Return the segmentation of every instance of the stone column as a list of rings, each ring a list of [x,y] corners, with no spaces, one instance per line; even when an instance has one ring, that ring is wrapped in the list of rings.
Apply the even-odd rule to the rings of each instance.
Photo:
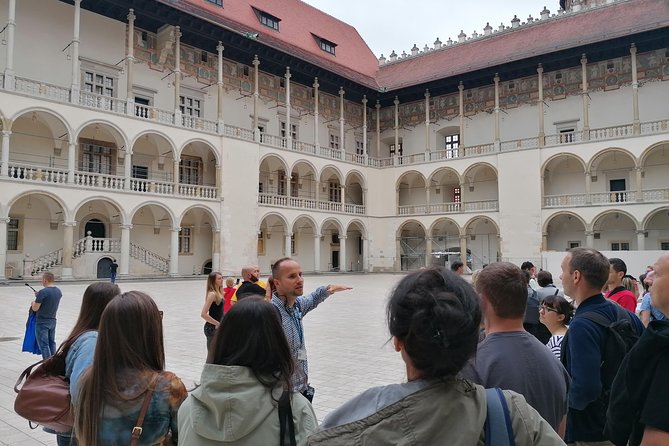
[[[592,203],[591,188],[591,184],[592,180],[590,171],[586,171],[585,174],[585,190],[586,196],[585,198],[588,205]]]
[[[347,237],[340,235],[339,239],[340,243],[339,252],[339,258],[340,266],[339,268],[340,272],[344,272],[348,271],[347,259],[346,250],[346,245]]]
[[[643,196],[643,167],[637,167],[635,168],[636,176],[636,201],[638,202],[642,202],[644,201]]]
[[[459,151],[459,155],[464,156],[465,139],[464,136],[464,87],[463,82],[460,81],[458,86],[459,94],[459,146],[463,149]]]
[[[10,138],[11,134],[11,130],[7,130],[3,129],[2,132],[1,155],[0,156],[0,176],[4,178],[8,176],[9,152]],[[0,264],[0,268],[4,268],[3,265]],[[0,243],[1,246],[4,243]],[[7,240],[5,239],[0,239],[1,240]]]
[[[381,156],[381,148],[380,133],[381,135],[380,128],[380,102],[381,101],[377,100],[375,105],[376,113],[376,156],[380,158]]]
[[[291,78],[290,67],[286,67],[285,81],[286,99],[286,148],[292,149],[293,145],[292,140],[291,109],[291,103],[290,80]]]
[[[7,236],[7,226],[10,220],[9,217],[0,217],[0,240],[3,240],[4,242],[0,244],[0,282],[4,282],[7,278],[5,272],[7,260],[7,242],[6,244]]]
[[[317,233],[315,234],[314,235],[314,272],[318,273],[319,271],[320,273],[320,239],[321,235]]]
[[[318,78],[316,77],[313,84],[314,100],[314,144],[316,153],[320,153],[319,146],[319,87]]]
[[[402,270],[401,258],[402,253],[401,246],[401,239],[400,237],[396,237],[395,246],[395,255],[394,268],[396,272],[398,272]]]
[[[134,227],[130,224],[124,224],[120,226],[121,232],[121,249],[119,267],[119,276],[123,277],[127,277],[129,275],[130,263],[130,230]],[[178,238],[177,240],[177,247],[178,245]]]
[[[180,95],[181,80],[180,57],[180,39],[182,35],[180,31],[180,26],[175,26],[175,51],[174,56],[175,60],[174,75],[174,124],[178,126],[182,125],[182,115],[180,107]]]
[[[178,265],[179,247],[178,249],[180,227],[174,227],[170,229],[171,233],[170,248],[169,271],[169,276],[174,277],[178,275]]]
[[[341,152],[345,152],[345,126],[344,103],[344,96],[345,92],[342,86],[338,91],[340,102],[339,132],[340,146]]]
[[[131,190],[132,174],[132,152],[130,148],[127,148],[126,151],[124,163],[124,175],[125,179],[124,184],[124,190]]]
[[[259,74],[259,66],[260,62],[257,55],[255,54],[252,63],[254,67],[254,82],[253,105],[253,126],[254,138],[256,142],[260,142],[260,133],[258,127],[259,124],[258,119],[258,111],[259,89],[259,82],[258,78]]]
[[[369,239],[367,238],[363,238],[363,271],[365,272],[369,272],[370,267],[369,266]]]
[[[223,199],[223,184],[222,171],[222,167],[219,163],[216,166],[216,178],[217,194],[217,198],[222,201]]]
[[[73,277],[73,252],[74,232],[74,228],[76,225],[76,221],[63,222],[64,237],[63,242],[63,254],[62,275],[62,279],[67,280],[71,280]]]
[[[365,94],[363,96],[362,102],[363,106],[363,142],[362,140],[363,148],[363,153],[365,165],[367,165],[368,156],[367,137],[367,105],[368,101]]]
[[[545,146],[545,134],[544,111],[544,105],[543,82],[543,73],[544,69],[540,62],[537,69],[538,77],[538,116],[539,120],[538,143],[539,148]]]
[[[466,268],[467,266],[467,262],[468,258],[467,253],[467,236],[465,235],[460,235],[460,256],[461,260],[465,266]]]
[[[344,204],[345,202],[346,186],[342,184],[340,184],[340,203]]]
[[[427,88],[424,95],[425,99],[425,139],[426,137],[425,146],[426,158],[430,159],[429,158],[430,146],[430,117],[429,113],[430,109],[429,105],[430,103],[430,94]]]
[[[584,52],[581,58],[582,83],[581,90],[583,109],[583,121],[584,119],[582,140],[587,141],[591,138],[589,133],[590,129],[589,124],[589,103],[590,99],[588,90],[587,69],[587,58]]]
[[[542,252],[548,250],[548,235],[546,232],[542,232],[542,244],[541,248]]]
[[[180,164],[179,159],[175,158],[173,164],[173,182],[174,186],[173,195],[179,195],[180,193],[179,189],[180,183],[180,174],[179,176],[180,170]]]
[[[637,239],[637,250],[639,251],[643,251],[646,249],[645,246],[645,231],[643,230],[638,230],[636,231]]]
[[[219,229],[212,228],[212,271],[220,271],[221,267],[221,246],[220,242],[221,238]]]
[[[216,48],[218,57],[217,60],[217,106],[218,104],[217,111],[218,131],[219,135],[224,133],[224,105],[223,101],[224,97],[223,72],[223,55],[224,47],[220,40]],[[213,267],[213,261],[212,264]]]
[[[594,232],[592,231],[585,231],[586,239],[586,247],[593,248],[594,246]]]
[[[284,234],[284,256],[286,257],[290,257],[292,253],[291,247],[292,233],[288,232]]]
[[[499,83],[500,79],[497,72],[494,77],[495,101],[494,110],[495,128],[495,132],[494,147],[496,151],[501,151],[500,128],[500,117],[499,94]]]
[[[15,34],[16,21],[15,17],[16,13],[16,0],[9,0],[8,5],[8,19],[6,29],[7,34],[6,39],[7,48],[6,53],[6,67],[4,73],[4,88],[7,90],[14,90],[15,86],[15,75],[13,65],[14,56]],[[0,273],[0,278],[4,278],[4,263],[0,263],[0,267],[2,270]]]
[[[394,163],[397,164],[399,153],[399,101],[397,95],[393,101],[394,107],[394,140],[395,148]]]
[[[637,135],[640,134],[639,102],[638,91],[639,85],[638,81],[637,64],[637,49],[634,43],[632,43],[630,48],[632,72],[632,83],[633,105],[633,133]]]
[[[126,61],[126,79],[127,83],[126,104],[126,114],[131,116],[135,114],[134,105],[133,82],[134,58],[134,22],[136,17],[132,8],[127,16],[128,22],[127,40]]]
[[[79,103],[80,86],[80,79],[81,75],[80,71],[79,54],[80,32],[80,22],[81,0],[74,0],[74,15],[73,38],[71,43],[72,49],[72,53],[71,57],[72,65],[71,94],[70,102],[77,104]]]
[[[68,168],[67,183],[71,184],[75,182],[76,158],[76,142],[69,142],[68,147]]]
[[[431,201],[430,192],[431,184],[429,184],[425,187],[426,197],[426,213],[430,213],[430,209]]]
[[[428,236],[426,236],[425,251],[425,265],[426,267],[430,267],[432,263],[432,238]]]

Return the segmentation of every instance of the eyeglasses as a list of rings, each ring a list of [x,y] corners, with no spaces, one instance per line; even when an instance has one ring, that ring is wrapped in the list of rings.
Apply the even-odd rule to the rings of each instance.
[[[540,305],[539,310],[539,311],[544,310],[542,311],[546,311],[558,313],[560,312],[558,310],[548,306],[544,305]]]

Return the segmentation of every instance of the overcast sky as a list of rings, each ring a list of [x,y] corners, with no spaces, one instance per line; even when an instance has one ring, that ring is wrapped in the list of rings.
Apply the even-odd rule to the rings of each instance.
[[[502,22],[509,27],[515,13],[524,23],[530,14],[535,19],[540,17],[540,12],[545,6],[554,14],[559,8],[559,0],[471,0],[467,1],[457,0],[303,0],[333,16],[355,27],[377,57],[382,54],[387,58],[393,50],[399,55],[405,50],[408,54],[415,43],[422,50],[425,45],[432,47],[437,37],[444,43],[450,38],[457,41],[457,37],[462,29],[470,37],[475,29],[481,35],[487,21],[496,30]]]

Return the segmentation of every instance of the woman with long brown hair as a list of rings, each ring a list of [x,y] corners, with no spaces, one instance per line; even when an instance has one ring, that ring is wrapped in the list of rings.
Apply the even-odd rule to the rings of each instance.
[[[73,328],[66,340],[60,346],[58,354],[65,354],[65,374],[69,381],[70,393],[74,402],[78,400],[79,379],[84,371],[89,367],[93,360],[99,326],[102,313],[112,299],[121,293],[117,285],[107,282],[95,282],[88,286],[83,295],[79,315]],[[76,446],[76,441],[72,436],[71,432],[57,434],[57,446]]]
[[[292,425],[296,445],[306,445],[307,436],[317,428],[317,419],[309,401],[299,393],[293,393],[290,379],[294,369],[292,356],[275,307],[260,296],[249,296],[241,300],[227,312],[215,334],[208,358],[201,375],[201,385],[191,393],[179,410],[178,420],[181,444],[191,446],[231,446],[291,444],[287,438],[280,442],[282,430],[280,423],[282,408],[288,408],[284,420]]]
[[[75,407],[75,433],[79,444],[87,446],[118,444],[130,444],[135,426],[141,427],[139,445],[177,445],[176,413],[187,392],[181,380],[172,373],[164,371],[165,362],[161,314],[152,298],[146,294],[138,291],[131,291],[119,295],[111,301],[102,315],[93,363],[80,379],[79,403]],[[145,399],[148,403],[142,422],[140,418]]]
[[[224,312],[224,298],[221,292],[223,285],[223,276],[218,272],[213,271],[209,273],[207,280],[207,287],[205,301],[201,311],[201,317],[205,320],[204,331],[206,338],[207,351],[209,349],[214,332],[220,323]]]

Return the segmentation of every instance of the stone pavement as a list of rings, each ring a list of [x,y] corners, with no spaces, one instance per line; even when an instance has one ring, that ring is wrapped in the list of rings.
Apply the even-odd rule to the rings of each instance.
[[[335,283],[351,285],[353,290],[335,294],[304,319],[306,341],[310,367],[310,382],[316,389],[314,408],[320,421],[329,412],[360,392],[372,386],[401,382],[406,379],[403,363],[390,344],[385,321],[385,305],[389,292],[402,275],[321,275],[305,277],[305,290],[310,291],[322,284]],[[166,368],[181,377],[188,389],[198,382],[206,354],[203,322],[199,316],[204,300],[206,278],[199,280],[119,282],[122,291],[141,290],[150,294],[164,313]],[[20,446],[55,445],[55,436],[44,432],[40,429],[30,430],[28,422],[14,413],[13,407],[15,396],[13,386],[21,371],[41,358],[32,354],[20,352],[29,305],[34,297],[30,289],[21,283],[0,287],[0,304],[3,309],[0,313],[0,445]],[[72,327],[78,314],[82,295],[88,283],[58,283],[64,295],[58,312],[57,343],[62,342]]]

